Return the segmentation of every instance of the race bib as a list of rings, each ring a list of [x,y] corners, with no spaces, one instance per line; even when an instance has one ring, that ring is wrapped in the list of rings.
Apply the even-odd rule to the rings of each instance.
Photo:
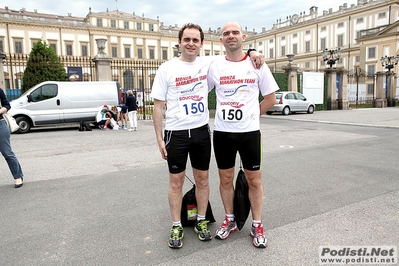
[[[227,103],[220,105],[219,114],[219,116],[223,121],[228,122],[237,122],[241,121],[244,117],[244,104],[239,102],[230,102],[232,103]]]
[[[196,95],[192,96],[180,97],[179,102],[179,106],[181,117],[188,116],[202,115],[205,111],[205,105],[203,101],[201,100],[205,99],[201,96]]]

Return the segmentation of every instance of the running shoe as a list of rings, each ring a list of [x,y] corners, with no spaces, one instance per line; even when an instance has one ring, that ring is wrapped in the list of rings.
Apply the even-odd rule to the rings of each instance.
[[[258,248],[266,248],[267,246],[267,240],[265,236],[264,235],[263,224],[259,223],[261,224],[257,224],[256,226],[252,225],[251,229],[250,234],[253,239],[253,245]]]
[[[220,228],[216,231],[216,235],[215,237],[222,240],[226,239],[229,237],[230,233],[237,231],[238,227],[237,229],[236,222],[234,221],[230,221],[226,216],[225,219],[222,224]]]
[[[203,241],[207,241],[212,239],[212,237],[209,229],[207,224],[210,222],[207,220],[199,220],[201,221],[197,221],[194,227],[194,230],[198,235],[199,240]]]
[[[182,238],[183,240],[184,235],[182,226],[173,226],[171,230],[171,236],[168,243],[169,247],[177,249],[182,247],[183,245]]]

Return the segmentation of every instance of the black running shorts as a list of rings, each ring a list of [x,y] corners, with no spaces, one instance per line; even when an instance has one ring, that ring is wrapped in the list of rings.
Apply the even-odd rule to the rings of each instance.
[[[213,146],[217,164],[219,169],[227,169],[231,168],[235,166],[237,152],[239,153],[244,169],[252,171],[259,170],[261,169],[261,154],[262,150],[261,143],[261,134],[259,130],[255,131],[242,133],[234,133],[226,132],[214,131],[213,136]]]
[[[121,106],[121,113],[122,113],[126,114],[128,110],[128,107],[126,105],[122,105],[124,106]]]
[[[174,131],[164,130],[164,139],[168,155],[167,160],[170,173],[182,173],[186,168],[188,155],[190,156],[191,166],[196,169],[201,170],[208,170],[209,168],[211,153],[211,147],[210,130],[208,124],[207,124],[198,128],[187,130],[178,130]]]

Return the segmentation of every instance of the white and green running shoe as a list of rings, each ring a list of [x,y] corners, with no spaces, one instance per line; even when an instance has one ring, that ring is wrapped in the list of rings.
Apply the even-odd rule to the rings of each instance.
[[[210,222],[207,220],[199,220],[195,225],[194,230],[198,235],[199,240],[203,241],[207,241],[212,239],[211,233],[207,225]]]
[[[173,226],[171,230],[171,236],[168,243],[169,247],[172,248],[178,249],[182,247],[183,245],[182,238],[183,240],[184,235],[182,226]]]

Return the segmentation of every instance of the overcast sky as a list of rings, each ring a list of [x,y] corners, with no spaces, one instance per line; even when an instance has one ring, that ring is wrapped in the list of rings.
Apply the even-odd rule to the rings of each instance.
[[[303,13],[309,15],[309,9],[313,6],[317,6],[319,15],[323,15],[323,10],[327,10],[332,7],[333,12],[337,11],[340,5],[347,3],[348,7],[352,4],[357,4],[357,0],[342,0],[338,1],[324,0],[276,0],[272,1],[268,0],[253,1],[249,0],[220,0],[206,1],[196,0],[186,1],[170,0],[166,1],[162,0],[93,0],[71,0],[65,1],[43,0],[19,0],[15,2],[11,1],[1,7],[7,6],[15,11],[25,7],[27,11],[33,11],[36,9],[41,13],[46,13],[66,16],[70,12],[72,16],[85,17],[89,11],[89,6],[93,12],[103,12],[107,10],[117,10],[134,14],[142,16],[143,12],[145,17],[155,19],[159,16],[159,20],[166,25],[176,25],[181,26],[188,22],[198,23],[205,30],[210,28],[214,30],[221,26],[228,21],[236,21],[249,30],[261,31],[263,27],[267,30],[271,29],[276,20],[285,21],[287,16]]]

